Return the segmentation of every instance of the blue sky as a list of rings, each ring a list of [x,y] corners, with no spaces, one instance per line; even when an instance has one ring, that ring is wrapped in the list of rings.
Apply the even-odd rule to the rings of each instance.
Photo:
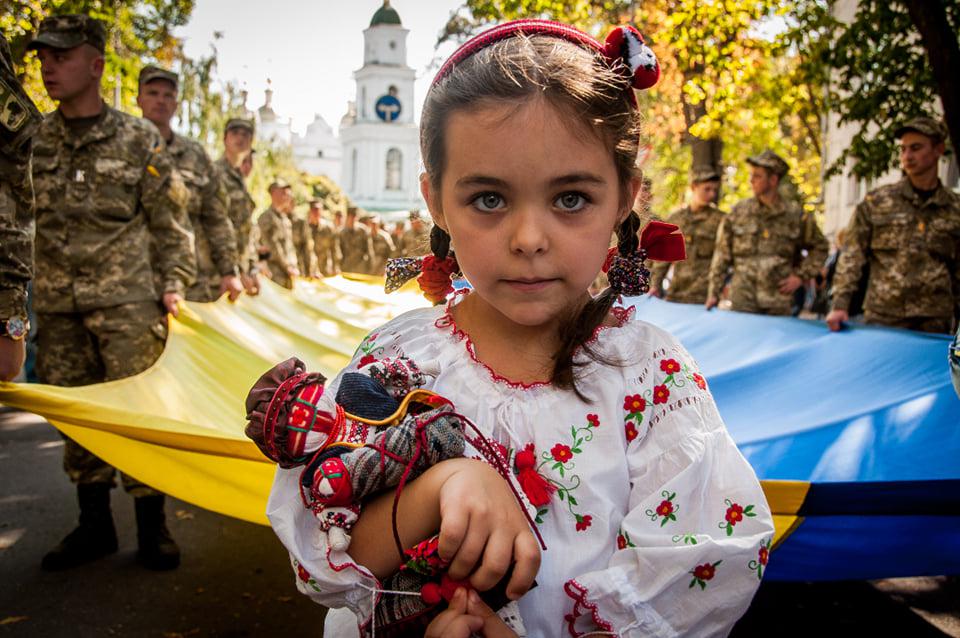
[[[243,0],[197,0],[191,22],[179,32],[185,40],[186,53],[192,57],[208,54],[215,30],[224,34],[217,42],[220,82],[230,81],[249,90],[248,107],[255,109],[262,104],[267,78],[271,79],[274,92],[274,108],[281,117],[292,119],[294,130],[301,132],[318,112],[336,129],[350,99],[354,99],[355,89],[351,73],[362,65],[363,45],[362,32],[383,0],[270,0],[266,2]],[[437,53],[434,48],[437,35],[452,11],[462,4],[461,0],[392,0],[391,4],[400,16],[404,27],[410,30],[407,39],[408,65],[417,71],[416,106],[418,116],[425,91],[435,70],[427,67]],[[441,54],[450,55],[451,47],[441,50]]]

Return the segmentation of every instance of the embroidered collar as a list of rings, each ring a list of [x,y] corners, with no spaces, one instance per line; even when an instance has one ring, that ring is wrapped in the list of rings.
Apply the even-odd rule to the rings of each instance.
[[[551,382],[538,382],[526,383],[512,380],[498,373],[477,357],[474,345],[470,336],[458,327],[452,313],[452,307],[458,304],[471,292],[468,290],[459,290],[448,300],[443,314],[436,320],[435,325],[439,330],[450,330],[451,336],[462,343],[472,361],[477,365],[485,369],[492,381],[515,389],[528,390],[538,388],[551,387]],[[590,344],[596,343],[601,334],[607,330],[620,328],[633,319],[635,312],[635,307],[624,307],[616,306],[609,310],[615,321],[613,325],[600,325],[594,331],[592,337],[585,343]],[[583,346],[581,345],[574,351],[574,358],[579,354]]]

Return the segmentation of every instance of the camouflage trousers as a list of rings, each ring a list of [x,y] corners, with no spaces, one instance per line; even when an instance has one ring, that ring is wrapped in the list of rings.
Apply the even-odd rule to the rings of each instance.
[[[218,299],[220,292],[220,277],[217,275],[215,284],[213,279],[198,278],[197,282],[188,289],[185,296],[186,300],[200,302],[213,302]]]
[[[953,329],[953,318],[941,317],[890,317],[867,311],[864,315],[864,323],[870,325],[876,325],[907,329],[916,331],[941,334],[950,334]]]
[[[164,315],[156,302],[137,302],[80,313],[37,313],[37,372],[41,381],[48,384],[67,387],[93,384],[132,376],[151,366],[162,353],[167,331]],[[115,469],[65,435],[63,467],[72,482],[79,484],[107,483],[114,485]],[[135,497],[160,494],[132,477],[121,472],[123,487]]]

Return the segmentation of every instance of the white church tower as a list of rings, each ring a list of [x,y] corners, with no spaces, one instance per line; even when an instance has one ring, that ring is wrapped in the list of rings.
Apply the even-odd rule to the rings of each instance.
[[[357,89],[355,116],[341,121],[340,134],[343,149],[341,185],[354,203],[369,210],[381,211],[423,208],[423,202],[419,193],[418,178],[419,166],[418,129],[414,119],[414,93],[415,71],[406,64],[406,39],[409,31],[403,27],[399,16],[388,0],[384,0],[382,5],[374,14],[368,28],[364,30],[364,64],[354,74]]]

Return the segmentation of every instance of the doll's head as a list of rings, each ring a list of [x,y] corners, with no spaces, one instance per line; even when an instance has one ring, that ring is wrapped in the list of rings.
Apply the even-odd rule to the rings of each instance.
[[[619,28],[604,45],[568,26],[540,21],[525,21],[500,26],[468,42],[443,66],[427,95],[421,121],[421,151],[426,171],[420,182],[436,222],[431,237],[431,250],[439,260],[447,257],[452,245],[461,268],[479,295],[515,324],[557,328],[562,345],[554,355],[553,383],[562,387],[574,387],[573,354],[605,319],[618,290],[592,300],[586,292],[606,258],[612,232],[618,233],[620,254],[636,253],[639,218],[630,210],[640,180],[636,164],[640,127],[633,88],[651,86],[659,72],[654,59],[633,29]]]

